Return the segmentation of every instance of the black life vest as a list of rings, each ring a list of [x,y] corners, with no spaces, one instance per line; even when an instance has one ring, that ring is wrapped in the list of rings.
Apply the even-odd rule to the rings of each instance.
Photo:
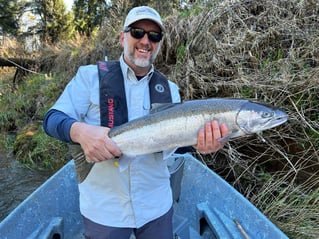
[[[99,76],[100,100],[100,112],[101,126],[103,126],[111,128],[122,124],[128,122],[128,114],[125,91],[124,85],[124,81],[119,61],[99,61],[97,64]],[[156,70],[155,70],[149,82],[150,100],[150,104],[159,103],[172,103],[172,98],[169,83],[166,77]]]

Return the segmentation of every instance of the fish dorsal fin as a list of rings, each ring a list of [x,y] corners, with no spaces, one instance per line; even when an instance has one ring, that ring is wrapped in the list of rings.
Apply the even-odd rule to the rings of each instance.
[[[158,112],[174,107],[176,105],[181,104],[179,103],[153,103],[151,109],[150,113],[152,114]]]

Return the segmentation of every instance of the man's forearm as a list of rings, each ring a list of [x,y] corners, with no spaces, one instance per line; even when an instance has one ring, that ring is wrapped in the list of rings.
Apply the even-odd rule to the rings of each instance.
[[[72,140],[70,136],[70,131],[72,124],[77,121],[66,114],[60,111],[54,109],[50,109],[46,114],[43,121],[43,128],[46,133],[51,136],[65,142],[72,142]]]

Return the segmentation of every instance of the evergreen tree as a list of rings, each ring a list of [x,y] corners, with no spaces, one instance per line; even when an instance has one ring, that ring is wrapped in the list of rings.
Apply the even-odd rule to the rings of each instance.
[[[21,1],[15,0],[0,0],[0,30],[4,33],[10,33],[15,35],[17,32],[19,27],[18,22],[21,8]]]
[[[74,17],[72,12],[67,12],[66,7],[63,0],[35,0],[33,3],[33,10],[34,14],[40,17],[40,22],[35,26],[37,34],[41,34],[41,39],[47,42],[54,43],[60,40],[69,38],[73,35],[74,31],[73,21]]]
[[[106,18],[107,8],[108,10],[109,6],[105,0],[75,0],[74,3],[73,9],[75,17],[75,21],[76,29],[79,33],[84,34],[87,36],[89,36],[102,25],[103,22]]]

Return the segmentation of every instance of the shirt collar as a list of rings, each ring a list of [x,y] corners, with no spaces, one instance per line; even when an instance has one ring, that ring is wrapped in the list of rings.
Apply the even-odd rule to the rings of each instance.
[[[137,81],[137,79],[133,70],[128,66],[124,60],[124,55],[122,54],[120,58],[120,64],[122,72],[123,75],[125,79],[131,80],[133,81]],[[154,66],[152,63],[150,71],[148,72],[146,76],[142,79],[140,80],[150,80],[151,76],[152,77],[154,70]]]

